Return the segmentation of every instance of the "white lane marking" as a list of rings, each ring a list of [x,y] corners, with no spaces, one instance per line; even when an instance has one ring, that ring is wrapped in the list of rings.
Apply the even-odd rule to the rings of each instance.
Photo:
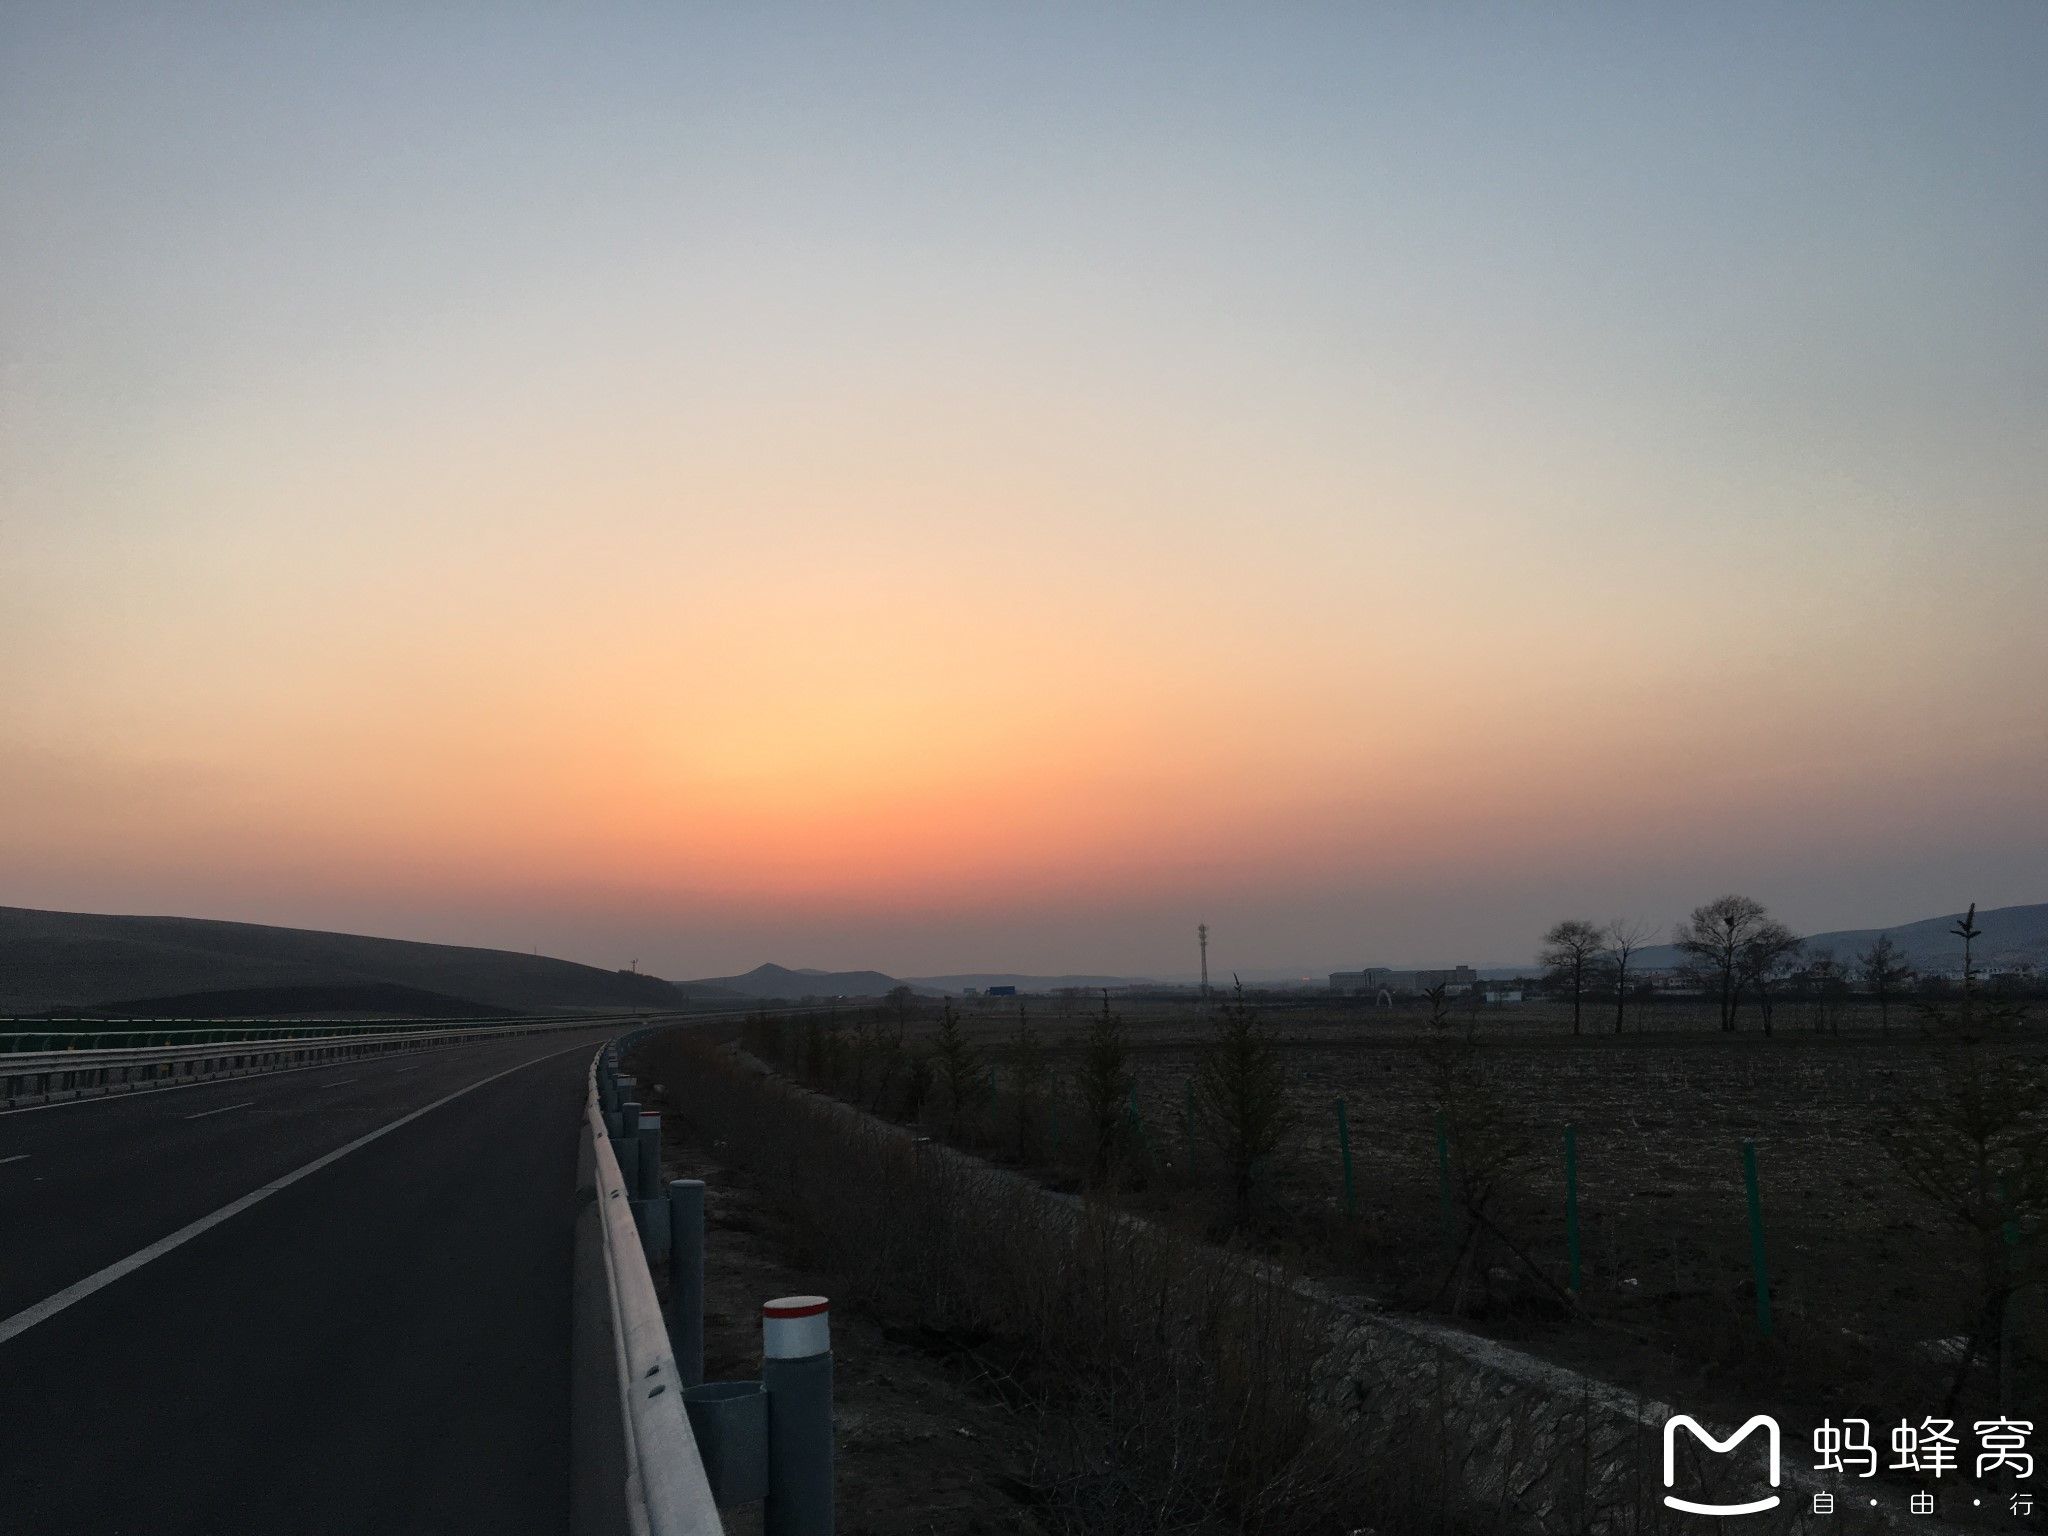
[[[470,1084],[390,1122],[274,1180],[0,1322],[0,1345],[295,1183],[426,1114],[518,1070],[574,1052],[592,1050],[588,1041],[505,1069]]]
[[[187,1121],[204,1118],[242,1108],[250,1107],[257,1101],[245,1101],[239,1104],[221,1107],[184,1116]]]
[[[333,1081],[319,1085],[321,1087],[330,1087],[339,1086],[359,1081],[359,1078],[350,1078]]]
[[[0,1157],[0,1165],[23,1160],[27,1160],[33,1154],[19,1154],[6,1157]]]

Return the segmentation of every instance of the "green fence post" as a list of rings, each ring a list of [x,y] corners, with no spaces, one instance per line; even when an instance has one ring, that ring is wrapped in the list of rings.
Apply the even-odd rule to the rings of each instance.
[[[1773,1323],[1755,1147],[1752,1140],[1745,1138],[1743,1145],[1744,1180],[1747,1198],[1752,1263],[1755,1283],[1757,1324],[1760,1335],[1768,1340],[1773,1334]]]
[[[1567,1124],[1564,1135],[1567,1231],[1569,1266],[1569,1289],[1574,1298],[1580,1294],[1582,1287],[1582,1261],[1578,1193],[1575,1125]]]
[[[1436,1130],[1441,1216],[1444,1243],[1447,1247],[1452,1245],[1455,1239],[1448,1131],[1445,1113],[1441,1109],[1436,1112]]]
[[[2016,1326],[2015,1310],[2018,1300],[2018,1288],[2010,1282],[2020,1269],[2019,1245],[2021,1236],[2016,1210],[2007,1203],[2003,1181],[1995,1184],[1995,1196],[2007,1214],[2002,1226],[2008,1284],[2000,1309],[1998,1349],[1998,1405],[2002,1413],[2013,1413],[2016,1403],[2017,1352],[2014,1345]]]
[[[1345,1204],[1346,1218],[1356,1218],[1356,1200],[1353,1163],[1345,1101],[1340,1095],[1335,1102],[1335,1109],[1341,1153]]]

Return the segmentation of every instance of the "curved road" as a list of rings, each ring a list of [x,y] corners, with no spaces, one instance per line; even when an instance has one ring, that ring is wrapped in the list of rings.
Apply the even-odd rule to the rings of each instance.
[[[0,1114],[0,1532],[218,1536],[409,1532],[561,1533],[569,1523],[570,1285],[574,1187],[587,1065],[607,1026]]]

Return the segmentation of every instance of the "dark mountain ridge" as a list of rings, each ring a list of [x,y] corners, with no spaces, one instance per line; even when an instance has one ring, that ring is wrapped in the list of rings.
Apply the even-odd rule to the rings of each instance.
[[[122,1015],[251,1016],[251,1012],[405,1012],[411,1007],[443,1015],[466,1003],[476,1014],[672,1008],[683,997],[715,997],[708,989],[675,985],[654,976],[609,971],[545,955],[194,918],[92,914],[0,907],[0,1013],[112,1011]]]

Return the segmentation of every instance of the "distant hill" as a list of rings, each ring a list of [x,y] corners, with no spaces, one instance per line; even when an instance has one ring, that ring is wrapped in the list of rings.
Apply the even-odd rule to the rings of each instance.
[[[1910,965],[1921,970],[1939,972],[1960,969],[1962,958],[1961,942],[1949,931],[1963,911],[1884,928],[1832,931],[1808,936],[1804,941],[1808,954],[1830,949],[1838,959],[1850,963],[1881,934],[1889,934]],[[2048,902],[1979,911],[1976,922],[1984,935],[1974,945],[1976,963],[1991,966],[2025,962],[2048,968]],[[1673,945],[1657,945],[1640,952],[1640,965],[1653,969],[1679,966],[1684,959]]]
[[[881,997],[900,983],[896,979],[878,971],[825,971],[809,969],[793,969],[773,964],[764,964],[742,975],[703,979],[686,985],[702,988],[714,988],[749,998],[794,1000],[809,997]]]
[[[0,1014],[96,1011],[121,1016],[249,1016],[265,1013],[413,1013],[443,1016],[674,1007],[678,987],[654,976],[627,974],[532,954],[203,919],[87,914],[0,907]],[[685,986],[684,997],[718,996],[705,989]]]

